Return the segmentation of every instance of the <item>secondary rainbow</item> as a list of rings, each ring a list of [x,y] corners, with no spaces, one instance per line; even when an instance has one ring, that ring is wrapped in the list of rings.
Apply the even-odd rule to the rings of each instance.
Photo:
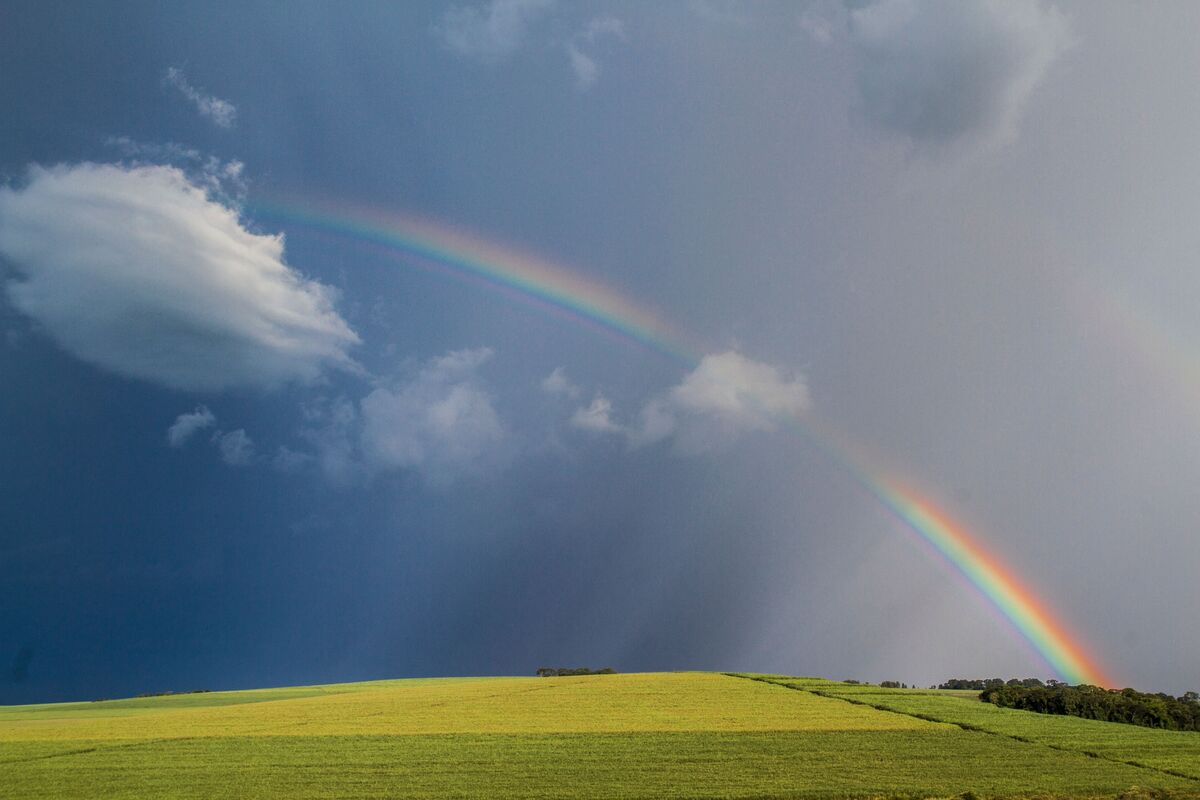
[[[250,203],[245,210],[255,219],[279,222],[347,239],[375,248],[400,262],[486,288],[594,330],[599,330],[662,353],[690,370],[700,363],[702,348],[689,348],[680,332],[658,314],[610,288],[545,259],[504,246],[451,226],[416,217],[368,208],[290,200]],[[931,501],[887,478],[884,470],[868,468],[866,460],[852,455],[853,447],[836,445],[837,437],[821,434],[813,425],[792,417],[787,425],[817,447],[964,578],[996,609],[1062,681],[1110,686],[1112,682],[1105,671],[1037,596],[963,527],[955,523]]]

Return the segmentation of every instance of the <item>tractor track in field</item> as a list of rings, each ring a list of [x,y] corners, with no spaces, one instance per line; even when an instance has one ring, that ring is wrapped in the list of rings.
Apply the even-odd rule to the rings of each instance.
[[[97,752],[103,752],[147,745],[159,744],[167,742],[187,741],[207,737],[183,736],[181,737],[165,737],[154,739],[139,739],[110,744],[103,744],[22,758],[0,760],[0,765],[18,764]]]

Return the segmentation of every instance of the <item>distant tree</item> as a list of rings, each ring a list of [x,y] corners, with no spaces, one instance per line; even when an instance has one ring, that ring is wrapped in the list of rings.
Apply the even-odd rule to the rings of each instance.
[[[881,681],[879,685],[882,688],[902,688],[902,683],[895,681],[889,681]]]

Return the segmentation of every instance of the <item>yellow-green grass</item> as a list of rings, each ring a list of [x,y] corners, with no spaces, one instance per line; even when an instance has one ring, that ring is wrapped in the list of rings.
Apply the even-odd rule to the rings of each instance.
[[[685,797],[728,798],[951,796],[970,791],[985,797],[1113,797],[1134,786],[1199,797],[1200,781],[931,720],[764,682],[711,673],[662,673],[581,677],[406,680],[148,698],[130,700],[0,708],[0,798],[104,798]],[[846,685],[820,681],[819,690],[850,690]]]

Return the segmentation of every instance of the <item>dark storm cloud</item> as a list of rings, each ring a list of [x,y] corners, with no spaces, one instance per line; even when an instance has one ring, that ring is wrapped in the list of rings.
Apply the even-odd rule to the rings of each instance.
[[[1191,331],[1200,114],[1192,85],[1200,5],[1057,3],[1080,44],[1061,58],[1061,19],[1048,4],[871,2],[817,17],[832,4],[629,4],[532,12],[516,26],[491,13],[522,4],[460,1],[376,5],[361,15],[322,4],[292,5],[287,26],[271,4],[229,4],[215,27],[210,6],[145,4],[117,21],[103,5],[78,4],[70,16],[33,2],[0,25],[0,103],[8,113],[0,158],[9,177],[33,164],[97,160],[172,161],[201,190],[210,151],[243,162],[256,190],[430,218],[564,263],[704,338],[698,350],[736,350],[777,369],[782,398],[861,445],[887,474],[912,479],[1035,588],[1081,638],[1133,685],[1181,692],[1191,686],[1200,631],[1177,621],[1197,615],[1197,441],[1194,408],[1162,404],[1163,386],[1126,356],[1127,337],[1089,306],[1072,320],[1045,274],[1068,262],[1087,280],[1137,287],[1146,305]],[[1028,674],[1040,668],[1020,641],[864,491],[813,447],[680,367],[497,295],[415,270],[400,256],[287,223],[287,268],[341,292],[345,327],[371,332],[353,352],[379,378],[369,386],[316,358],[279,391],[196,398],[92,368],[53,343],[56,328],[4,300],[0,328],[18,331],[16,346],[0,345],[0,637],[4,671],[22,641],[38,650],[23,684],[0,680],[1,702],[112,696],[162,688],[265,686],[418,674],[527,672],[542,663],[645,668],[712,667],[929,682],[960,673]],[[596,92],[573,88],[564,46],[595,14],[620,20],[629,42],[607,35],[581,51],[603,68]],[[183,64],[195,85],[238,101],[238,125],[218,129],[160,81],[167,64]],[[492,65],[457,56],[435,32],[456,7]],[[666,398],[666,438],[630,449],[627,436],[650,398]],[[177,450],[163,440],[167,425],[206,401],[219,419]],[[981,159],[910,159],[906,150],[938,153],[1002,140]],[[485,344],[496,352],[488,364],[435,366],[448,354]],[[188,307],[220,315],[237,291],[201,301],[181,284]],[[229,452],[251,464],[234,470],[212,434],[242,431]],[[4,257],[5,285],[27,280],[17,259]],[[431,490],[435,472],[456,478]]]
[[[17,652],[14,657],[9,670],[9,679],[14,683],[20,683],[26,680],[29,675],[29,668],[34,655],[34,650],[32,646],[28,645],[23,645]]]

